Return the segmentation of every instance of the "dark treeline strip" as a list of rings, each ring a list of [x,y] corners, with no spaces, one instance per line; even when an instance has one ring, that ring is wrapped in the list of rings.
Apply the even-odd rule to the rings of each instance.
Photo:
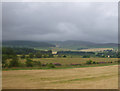
[[[102,58],[107,57],[116,58],[120,58],[120,52],[118,52],[110,50],[105,50],[107,51],[99,52],[86,52],[72,51],[58,51],[58,53],[56,54],[61,55],[76,55],[83,56],[83,58],[94,57],[101,57]]]
[[[22,58],[28,60],[27,62],[26,60],[26,65],[29,66],[27,65],[31,66],[36,65],[40,65],[40,63],[36,62],[32,63],[34,62],[29,59],[30,58],[49,58],[53,57],[52,52],[51,50],[45,51],[36,50],[29,48],[17,48],[3,47],[2,50],[2,65],[3,69],[5,67],[16,67],[23,66],[19,60],[19,58]],[[18,56],[19,53],[21,56]],[[29,55],[26,55],[27,54]]]
[[[31,48],[15,48],[3,47],[2,50],[2,67],[4,68],[19,67],[43,67],[41,66],[45,67],[43,66],[50,68],[54,68],[56,66],[61,66],[61,64],[59,63],[53,63],[45,64],[41,64],[41,62],[37,61],[33,61],[33,58],[52,58],[55,56],[53,55],[51,50],[45,51],[36,50]],[[76,55],[80,54],[78,55],[83,55],[84,59],[85,58],[91,57],[91,55],[97,56],[96,55],[100,57],[103,56],[101,57],[106,57],[105,54],[106,56],[108,52],[109,55],[109,52],[110,52],[111,55],[110,56],[114,55],[113,54],[117,56],[115,57],[120,57],[120,51],[119,53],[115,52],[117,53],[111,52],[113,51],[103,52],[102,54],[98,53],[97,54],[93,52],[81,52],[65,51],[59,51],[57,55],[59,56],[63,55],[61,56],[64,57],[64,58],[68,56],[67,54],[71,54],[72,57],[74,53],[74,56],[76,53]],[[103,64],[106,62],[97,62],[90,60],[89,59],[86,63],[87,65],[92,64]],[[26,60],[25,63],[25,64],[18,59],[22,58]],[[79,66],[82,64],[73,64],[75,63],[71,64],[69,65],[72,66],[70,65],[74,66],[76,65]],[[17,55],[20,54],[22,55]],[[29,55],[24,55],[27,54]],[[114,62],[109,62],[112,63]]]
[[[33,48],[26,48],[12,47],[13,48],[9,47],[3,47],[2,50],[2,54],[6,54],[7,52],[12,51],[10,53],[10,55],[13,50],[15,54],[25,54],[26,55],[31,53],[35,54],[35,53],[39,52],[43,54],[53,53],[52,52],[51,50],[46,51],[36,50]]]
[[[70,51],[59,51],[58,54],[65,54],[63,55],[68,54],[79,55],[83,56],[84,55],[94,55],[96,53],[94,52],[82,52]]]

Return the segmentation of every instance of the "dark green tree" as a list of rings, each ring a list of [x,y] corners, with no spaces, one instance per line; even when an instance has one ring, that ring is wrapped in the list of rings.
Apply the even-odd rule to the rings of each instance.
[[[33,67],[33,61],[31,59],[27,58],[26,61],[26,66],[29,67]]]
[[[40,61],[33,61],[34,65],[34,66],[41,67],[42,65]]]
[[[34,58],[34,54],[33,53],[29,53],[29,58]]]
[[[48,66],[46,67],[51,68],[55,68],[55,65],[51,63],[50,63],[46,65]]]
[[[65,58],[68,56],[64,55],[62,56]]]
[[[86,64],[92,64],[92,60],[88,60],[87,62],[86,60]]]
[[[90,58],[90,56],[88,55],[84,55],[83,58]]]
[[[16,58],[17,61],[17,57],[13,49],[12,48],[4,47],[2,49],[2,66],[3,68],[8,67],[8,64],[7,59],[12,59],[13,62]]]
[[[45,55],[44,53],[43,58],[47,58],[48,57],[46,53]]]
[[[42,54],[39,52],[38,51],[35,55],[36,58],[42,58]]]
[[[52,54],[48,54],[49,59],[50,58],[53,58],[53,55]]]
[[[4,68],[8,66],[7,63],[8,56],[5,54],[3,54],[2,57],[2,67]]]
[[[14,56],[10,62],[9,67],[19,67],[18,57],[16,56]]]

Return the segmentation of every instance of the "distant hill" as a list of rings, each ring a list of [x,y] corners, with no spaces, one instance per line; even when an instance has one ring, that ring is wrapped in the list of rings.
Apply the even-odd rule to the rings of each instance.
[[[82,49],[87,48],[117,48],[118,46],[118,44],[112,43],[96,43],[85,41],[72,40],[64,41],[29,41],[25,40],[27,41],[21,40],[22,41],[18,40],[20,41],[14,40],[12,41],[3,41],[3,46],[14,47],[25,47],[40,48],[46,48],[55,47],[69,49],[80,49],[84,48]]]
[[[38,48],[52,47],[56,47],[54,46],[56,45],[45,42],[31,41],[17,40],[13,40],[11,41],[3,41],[2,44],[3,46],[10,47],[25,47]]]
[[[96,43],[85,41],[72,40],[69,40],[65,41],[47,41],[52,44],[57,45],[62,48],[76,49],[81,48],[117,48],[118,46],[118,44],[116,43]]]

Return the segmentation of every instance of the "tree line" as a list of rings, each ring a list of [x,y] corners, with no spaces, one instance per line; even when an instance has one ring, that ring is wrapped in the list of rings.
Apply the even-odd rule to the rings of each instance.
[[[35,61],[34,62],[30,60],[32,59],[29,58],[35,58],[33,57],[39,58],[43,58],[41,57],[48,58],[53,57],[52,52],[51,50],[47,51],[43,51],[37,50],[26,48],[17,48],[3,47],[2,50],[2,65],[3,69],[5,67],[18,67],[24,65],[20,63],[19,58],[23,58],[26,59],[26,64],[27,68],[29,64],[30,66],[31,62],[33,66],[34,66],[39,64],[40,66],[40,63]],[[21,54],[21,56],[18,56],[18,54]],[[25,55],[28,54],[28,56]]]

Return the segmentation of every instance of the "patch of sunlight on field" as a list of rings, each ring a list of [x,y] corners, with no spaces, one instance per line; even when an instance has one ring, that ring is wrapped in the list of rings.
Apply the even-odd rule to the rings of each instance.
[[[79,51],[90,52],[95,52],[107,50],[113,50],[113,48],[92,48],[88,49],[83,49]]]
[[[55,70],[51,69],[47,70],[15,70],[3,71],[3,89],[38,89],[117,89],[118,87],[118,66],[116,65],[112,66],[111,66],[93,67],[82,68],[66,69],[59,69]]]

